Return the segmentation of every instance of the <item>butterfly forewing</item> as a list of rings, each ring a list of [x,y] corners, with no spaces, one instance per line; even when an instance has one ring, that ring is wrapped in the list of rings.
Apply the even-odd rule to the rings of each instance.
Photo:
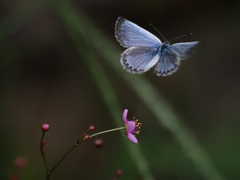
[[[115,29],[115,34],[116,38],[121,45],[126,48],[135,46],[136,47],[160,47],[161,42],[157,37],[152,34],[134,23],[131,22],[124,18],[120,17],[119,17],[116,22]]]
[[[191,55],[192,55],[193,51],[195,50],[196,46],[199,42],[197,41],[193,42],[179,43],[174,44],[170,46],[171,51],[173,51],[181,60],[185,59]]]
[[[121,60],[120,60],[122,65],[128,72],[135,73],[143,73],[147,71],[151,68],[156,65],[156,64],[159,60],[160,56],[159,50],[158,48],[140,47],[131,47],[124,51],[121,56]]]

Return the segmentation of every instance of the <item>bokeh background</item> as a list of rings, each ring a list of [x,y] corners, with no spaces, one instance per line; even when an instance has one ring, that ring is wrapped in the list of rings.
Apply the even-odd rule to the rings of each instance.
[[[17,1],[0,1],[0,92],[1,101],[0,152],[0,179],[9,179],[10,174],[17,174],[20,179],[45,179],[45,169],[39,149],[42,123],[49,123],[51,127],[45,137],[46,158],[50,169],[56,163],[78,138],[82,132],[92,125],[96,127],[95,132],[113,128],[122,123],[122,113],[125,108],[129,109],[129,119],[135,116],[143,123],[141,133],[137,136],[139,143],[134,145],[118,132],[102,135],[104,146],[99,150],[94,147],[94,138],[79,145],[55,171],[50,179],[113,179],[118,168],[122,169],[123,173],[120,178],[125,180],[140,179],[178,180],[183,179],[240,179],[239,169],[240,163],[240,95],[240,68],[239,42],[240,38],[240,1],[195,0],[197,1],[185,0],[172,1],[166,0],[115,0],[29,1],[25,0]],[[123,70],[119,61],[120,55],[124,50],[115,39],[114,32],[115,21],[120,16],[129,19],[162,39],[148,23],[151,23],[168,39],[191,32],[194,34],[174,42],[201,41],[193,57],[182,62],[178,71],[169,77],[157,77],[152,70],[142,75],[134,75]],[[156,116],[153,110],[159,103],[174,115],[176,121],[168,120],[174,123],[166,127],[163,119]],[[153,99],[147,105],[146,100],[150,92],[146,91],[139,95],[136,90],[147,86],[153,88],[160,98]],[[186,142],[195,141],[187,148],[171,127],[176,126],[187,135]],[[25,156],[29,164],[21,171],[15,167],[14,162],[18,156]],[[142,152],[134,158],[133,151]],[[108,93],[110,88],[114,98]],[[197,155],[191,157],[191,151]],[[135,77],[139,80],[135,85]],[[163,113],[161,107],[158,112]],[[205,166],[205,170],[200,169]]]

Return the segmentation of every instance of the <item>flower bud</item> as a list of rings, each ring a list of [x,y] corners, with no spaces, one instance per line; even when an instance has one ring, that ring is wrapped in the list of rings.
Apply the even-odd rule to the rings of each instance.
[[[26,167],[27,165],[27,159],[25,157],[21,156],[20,156],[16,158],[15,161],[15,166],[20,169],[22,169]]]
[[[43,124],[41,128],[43,129],[41,130],[45,132],[48,131],[50,128],[49,124]]]
[[[85,140],[89,139],[89,135],[85,135],[84,138]]]
[[[116,175],[119,176],[122,174],[122,170],[120,169],[119,168],[116,172]]]
[[[92,131],[96,128],[95,127],[91,125],[89,128],[90,131]]]
[[[102,147],[103,143],[103,140],[100,138],[99,138],[95,140],[94,143],[95,147],[100,148],[98,147]]]

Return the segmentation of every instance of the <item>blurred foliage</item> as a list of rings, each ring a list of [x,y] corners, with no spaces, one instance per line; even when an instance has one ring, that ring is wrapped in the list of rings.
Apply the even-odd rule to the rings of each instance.
[[[45,179],[43,163],[39,151],[39,143],[41,136],[40,125],[47,122],[51,125],[51,129],[46,135],[46,155],[50,168],[69,149],[82,131],[92,124],[96,125],[96,131],[106,130],[115,127],[122,122],[121,115],[124,108],[129,108],[129,118],[137,116],[143,124],[142,131],[138,137],[139,143],[136,147],[117,133],[102,136],[105,146],[101,149],[103,162],[90,140],[77,148],[59,167],[50,179],[112,179],[117,168],[123,169],[122,179],[145,179],[149,178],[162,179],[215,179],[220,179],[220,176],[230,179],[240,179],[238,169],[240,144],[238,140],[239,134],[239,79],[240,75],[239,68],[240,64],[238,51],[240,7],[238,1],[227,2],[223,1],[155,1],[113,1],[107,0],[97,1],[89,0],[87,1],[57,1],[45,2],[11,1],[1,2],[0,39],[1,68],[0,75],[1,97],[1,167],[0,179],[4,179],[12,173],[18,173],[21,179]],[[125,17],[154,33],[149,26],[149,22],[153,23],[168,39],[189,32],[193,32],[193,36],[180,40],[187,41],[200,40],[200,45],[194,56],[187,60],[181,62],[181,66],[177,72],[171,76],[164,78],[158,77],[150,72],[140,75],[132,75],[123,70],[119,62],[120,52],[117,48],[121,48],[114,38],[114,24],[118,16]],[[14,168],[14,159],[20,155],[25,156],[28,160],[28,166],[20,171]]]

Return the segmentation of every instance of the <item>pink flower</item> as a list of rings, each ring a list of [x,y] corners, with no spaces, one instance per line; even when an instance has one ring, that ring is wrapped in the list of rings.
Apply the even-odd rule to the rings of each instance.
[[[138,122],[138,120],[134,118],[133,119],[132,121],[128,120],[127,117],[128,109],[125,109],[123,113],[124,127],[125,125],[126,129],[125,134],[127,135],[128,139],[134,143],[138,143],[138,141],[136,137],[131,133],[138,134],[139,134],[140,130],[140,127],[142,124]]]

